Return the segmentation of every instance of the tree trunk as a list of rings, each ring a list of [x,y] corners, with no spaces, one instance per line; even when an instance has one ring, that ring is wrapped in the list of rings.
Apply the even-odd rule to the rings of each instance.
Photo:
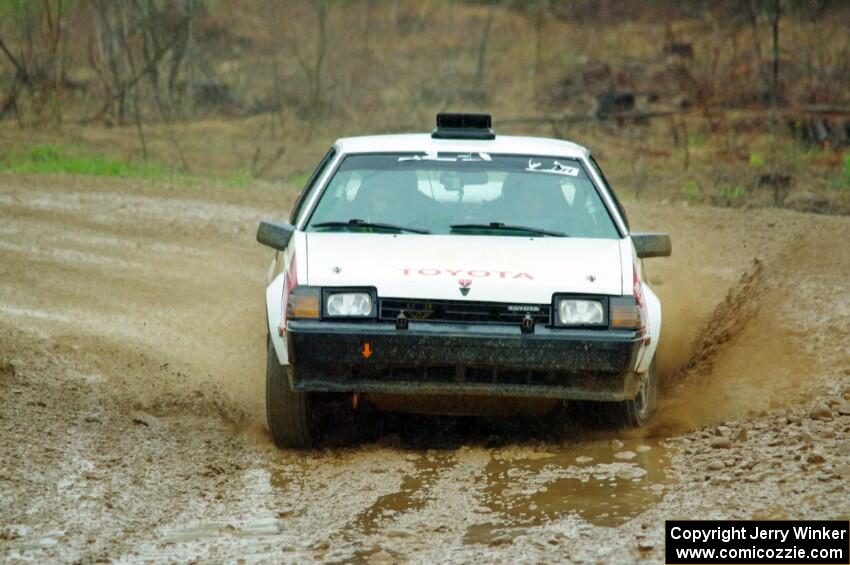
[[[779,86],[779,69],[780,61],[779,38],[779,23],[781,15],[781,0],[774,0],[774,7],[772,31],[773,31],[773,58],[772,81],[772,105],[775,111],[778,105],[780,99]]]
[[[486,55],[489,41],[493,18],[493,10],[491,9],[488,13],[486,21],[482,33],[478,48],[478,52],[476,70],[476,87],[481,89],[485,77],[486,63]]]

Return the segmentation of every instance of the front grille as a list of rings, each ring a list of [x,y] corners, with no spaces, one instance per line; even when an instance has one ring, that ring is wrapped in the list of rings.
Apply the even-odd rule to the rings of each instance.
[[[380,298],[379,319],[389,321],[395,320],[401,312],[411,321],[505,324],[518,325],[528,313],[537,325],[550,323],[551,305],[530,304],[440,300],[430,300],[395,298]]]

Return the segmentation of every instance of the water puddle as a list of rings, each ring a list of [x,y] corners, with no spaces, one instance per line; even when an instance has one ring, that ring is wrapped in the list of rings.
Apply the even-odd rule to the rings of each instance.
[[[375,503],[359,516],[356,522],[358,531],[368,535],[378,531],[395,517],[402,513],[413,512],[427,504],[432,498],[431,490],[442,469],[448,468],[451,464],[451,454],[432,454],[418,458],[415,471],[405,475],[398,491],[380,497]]]
[[[670,450],[659,440],[644,438],[613,440],[608,437],[561,444],[520,443],[485,449],[489,454],[489,460],[476,482],[475,492],[456,493],[479,508],[483,522],[468,521],[464,543],[498,546],[526,530],[560,519],[572,517],[597,527],[616,527],[637,516],[660,501],[672,480],[667,473],[670,463]],[[408,452],[407,459],[413,463],[413,469],[406,473],[397,491],[383,495],[352,522],[357,532],[367,535],[393,532],[402,515],[424,511],[441,494],[435,491],[439,482],[468,456],[462,448]],[[473,452],[480,453],[481,448],[473,448]]]
[[[485,504],[499,519],[490,524],[478,524],[467,531],[466,542],[496,544],[507,527],[516,534],[516,529],[541,525],[558,518],[574,515],[595,526],[615,527],[638,515],[661,500],[667,484],[671,482],[665,471],[670,466],[668,450],[659,441],[629,440],[621,443],[617,440],[599,440],[541,450],[510,448],[496,451],[486,470]]]
[[[309,556],[328,561],[366,559],[379,548],[403,553],[417,532],[459,532],[464,544],[482,544],[492,547],[510,543],[520,534],[534,535],[534,529],[562,519],[591,527],[617,527],[660,501],[672,480],[667,476],[670,452],[660,441],[647,439],[588,439],[569,443],[521,442],[492,446],[463,444],[449,448],[375,448],[318,454],[310,461],[286,458],[266,468],[246,471],[242,477],[243,498],[217,520],[189,521],[163,532],[162,543],[153,550],[160,556],[203,555],[214,548],[223,536],[253,557]],[[323,510],[314,506],[317,500],[329,506]],[[461,506],[451,506],[459,498]]]

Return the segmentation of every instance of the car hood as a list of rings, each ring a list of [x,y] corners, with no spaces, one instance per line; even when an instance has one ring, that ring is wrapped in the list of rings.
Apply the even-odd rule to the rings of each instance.
[[[310,233],[306,234],[308,284],[312,286],[357,286],[376,287],[379,296],[388,297],[531,303],[548,304],[555,292],[617,295],[622,294],[621,258],[619,240],[574,238],[459,235],[408,235],[353,233]]]

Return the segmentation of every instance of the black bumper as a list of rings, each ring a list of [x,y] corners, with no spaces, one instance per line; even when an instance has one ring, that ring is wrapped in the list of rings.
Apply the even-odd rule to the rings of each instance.
[[[319,321],[290,321],[287,336],[293,389],[303,391],[368,392],[423,394],[470,394],[592,400],[622,400],[635,397],[639,382],[634,372],[642,339],[637,333],[625,331],[552,329],[538,326],[533,334],[523,334],[518,327],[435,323],[411,323],[407,330],[397,330],[393,325],[377,323],[350,323]]]

